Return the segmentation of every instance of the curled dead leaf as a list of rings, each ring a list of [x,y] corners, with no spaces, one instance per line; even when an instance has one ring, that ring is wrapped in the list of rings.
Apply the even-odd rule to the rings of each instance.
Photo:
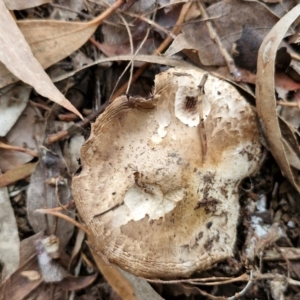
[[[22,33],[18,27],[9,11],[6,7],[4,1],[0,0],[0,10],[1,14],[0,21],[0,60],[10,72],[14,74],[17,78],[34,87],[39,94],[54,101],[81,117],[81,115],[73,105],[60,93],[42,67],[34,56]]]
[[[283,138],[280,128],[276,110],[275,87],[274,79],[275,77],[275,62],[277,50],[281,42],[292,23],[297,19],[300,14],[300,5],[297,5],[283,17],[275,25],[265,38],[259,50],[257,70],[256,89],[256,94],[257,112],[260,119],[261,126],[268,144],[270,150],[284,175],[300,193],[300,185],[297,177],[297,173],[290,165],[288,157],[291,157],[290,148],[283,142]],[[295,159],[296,153],[294,153],[293,159]],[[284,130],[288,130],[286,126]],[[292,131],[290,134],[293,135]]]

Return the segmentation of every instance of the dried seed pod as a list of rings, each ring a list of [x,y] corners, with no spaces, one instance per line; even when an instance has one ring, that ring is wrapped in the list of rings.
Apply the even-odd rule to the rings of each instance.
[[[233,255],[239,211],[238,185],[242,179],[256,172],[261,153],[261,148],[255,112],[240,94],[228,83],[199,71],[173,69],[156,76],[154,97],[151,101],[138,98],[138,105],[134,105],[134,97],[129,100],[124,96],[116,99],[97,120],[93,126],[91,136],[81,150],[82,172],[73,179],[73,193],[79,213],[90,231],[90,241],[103,257],[134,274],[145,277],[173,278],[180,276],[189,276],[193,271],[207,269],[217,262]],[[202,88],[198,87],[202,80]]]

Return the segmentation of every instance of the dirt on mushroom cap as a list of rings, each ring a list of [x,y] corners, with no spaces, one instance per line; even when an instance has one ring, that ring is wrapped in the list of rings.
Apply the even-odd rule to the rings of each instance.
[[[204,88],[204,94],[199,96],[199,84],[204,74],[200,71],[173,69],[157,75],[155,82],[155,92],[153,98],[146,100],[136,98],[140,105],[134,105],[135,99],[123,96],[115,100],[97,120],[93,126],[91,136],[81,150],[82,172],[73,179],[73,195],[83,221],[88,227],[91,233],[89,239],[96,249],[111,262],[137,275],[149,278],[172,278],[180,276],[189,276],[192,272],[209,268],[215,263],[233,255],[239,211],[238,186],[241,180],[256,171],[261,153],[261,148],[255,112],[240,94],[228,83],[208,75]],[[206,137],[206,149],[204,154],[201,135]]]

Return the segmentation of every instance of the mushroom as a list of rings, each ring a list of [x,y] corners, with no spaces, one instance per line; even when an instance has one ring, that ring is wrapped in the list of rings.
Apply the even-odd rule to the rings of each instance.
[[[232,256],[236,238],[236,230],[239,214],[239,195],[238,191],[241,180],[257,171],[261,154],[261,147],[255,111],[231,84],[197,70],[183,70],[174,68],[157,75],[155,81],[155,90],[153,96],[148,100],[138,97],[121,96],[112,103],[93,125],[91,135],[82,148],[81,152],[82,170],[73,180],[73,195],[80,215],[90,232],[89,237],[90,242],[100,255],[120,267],[136,275],[148,278],[168,278],[185,277],[196,271],[208,269],[215,263]]]

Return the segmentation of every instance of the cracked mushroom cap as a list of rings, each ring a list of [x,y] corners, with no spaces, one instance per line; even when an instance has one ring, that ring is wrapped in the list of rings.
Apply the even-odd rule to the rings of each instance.
[[[79,213],[90,232],[90,242],[100,255],[124,269],[136,275],[148,278],[172,278],[190,275],[194,271],[207,269],[217,262],[232,256],[236,238],[236,229],[239,213],[239,202],[238,187],[241,180],[257,171],[261,148],[255,112],[233,86],[226,82],[211,76],[207,77],[202,94],[198,86],[205,75],[201,71],[172,69],[156,76],[154,97],[150,100],[123,96],[115,100],[97,120],[93,125],[91,136],[81,149],[82,172],[73,179],[73,193]]]

